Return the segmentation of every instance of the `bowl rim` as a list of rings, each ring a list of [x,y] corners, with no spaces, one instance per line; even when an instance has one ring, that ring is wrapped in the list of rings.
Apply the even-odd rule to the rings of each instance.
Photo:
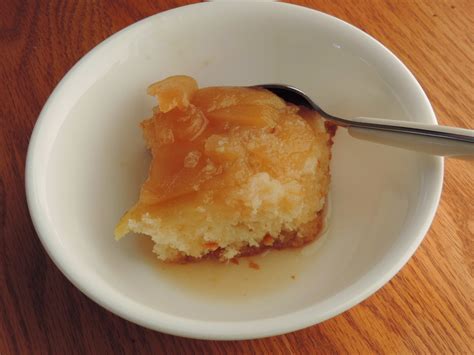
[[[112,35],[93,48],[76,63],[59,82],[45,104],[38,118],[31,136],[26,159],[25,184],[28,208],[37,234],[47,253],[66,278],[88,297],[106,309],[123,318],[150,329],[170,334],[199,339],[228,340],[252,339],[278,335],[305,328],[333,317],[360,303],[386,284],[407,262],[414,253],[424,238],[435,215],[441,195],[444,171],[444,158],[433,157],[434,183],[430,208],[425,212],[425,219],[420,222],[419,233],[412,240],[397,262],[375,278],[369,285],[361,286],[354,293],[351,286],[331,298],[338,297],[341,301],[337,305],[331,304],[323,313],[315,314],[311,312],[312,306],[279,316],[246,321],[208,321],[192,319],[174,315],[142,305],[123,295],[106,284],[101,284],[99,288],[90,278],[86,278],[61,252],[61,247],[57,245],[53,238],[54,228],[49,224],[47,216],[47,207],[39,198],[38,185],[35,176],[42,162],[38,147],[42,144],[41,135],[47,128],[51,107],[56,104],[59,94],[65,85],[85,63],[91,59],[94,54],[125,33],[137,29],[152,19],[162,19],[187,12],[193,12],[212,7],[228,7],[239,6],[238,3],[199,3],[172,9],[147,17],[128,26]],[[429,112],[429,118],[433,123],[437,123],[433,109],[425,93],[411,72],[392,52],[371,36],[354,26],[333,16],[308,8],[296,5],[276,2],[255,2],[251,6],[285,7],[292,17],[299,12],[311,12],[315,17],[326,18],[345,30],[354,31],[386,52],[387,58],[394,62],[407,76],[418,93],[420,102]]]

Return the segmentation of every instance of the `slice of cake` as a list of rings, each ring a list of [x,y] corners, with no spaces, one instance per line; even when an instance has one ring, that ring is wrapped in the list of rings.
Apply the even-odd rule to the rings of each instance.
[[[288,104],[268,90],[242,87],[213,87],[198,89],[195,79],[185,76],[173,76],[148,87],[148,93],[157,97],[159,105],[154,108],[152,117],[141,123],[147,145],[152,155],[148,178],[142,186],[138,202],[120,220],[114,232],[117,240],[130,232],[140,233],[150,236],[154,242],[154,251],[160,260],[172,262],[183,262],[212,257],[221,260],[258,253],[266,249],[302,246],[316,238],[322,226],[322,212],[328,191],[330,177],[329,168],[331,154],[332,134],[317,113]]]

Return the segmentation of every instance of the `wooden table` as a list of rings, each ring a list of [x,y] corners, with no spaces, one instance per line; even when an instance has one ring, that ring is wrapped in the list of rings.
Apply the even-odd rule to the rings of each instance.
[[[75,62],[103,39],[137,20],[164,10],[186,4],[187,0],[95,0],[0,0],[0,116],[1,120],[0,173],[0,354],[73,353],[115,354],[126,353],[240,353],[244,352],[295,353],[469,353],[474,351],[473,301],[474,163],[451,160],[446,162],[445,184],[440,207],[430,231],[416,254],[397,276],[376,294],[344,314],[321,324],[291,334],[260,340],[235,342],[218,342],[191,340],[158,333],[130,323],[106,311],[87,298],[68,282],[45,253],[31,224],[25,200],[24,181],[25,156],[30,135],[40,110],[56,84]],[[393,51],[412,71],[426,91],[442,124],[474,128],[474,45],[474,2],[470,0],[369,1],[349,0],[308,0],[299,3],[342,18],[369,33]]]

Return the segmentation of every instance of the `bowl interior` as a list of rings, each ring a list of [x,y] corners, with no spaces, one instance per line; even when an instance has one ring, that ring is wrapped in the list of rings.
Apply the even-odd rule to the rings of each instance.
[[[137,199],[139,188],[146,175],[148,158],[138,123],[149,116],[154,101],[145,94],[150,83],[176,73],[194,76],[201,86],[218,85],[252,85],[260,83],[288,83],[306,91],[325,109],[335,114],[433,122],[434,116],[428,101],[412,76],[393,55],[366,35],[341,21],[315,11],[282,4],[253,4],[246,7],[221,3],[190,6],[146,19],[112,37],[79,62],[58,87],[46,106],[36,128],[28,161],[29,197],[33,218],[43,241],[54,260],[75,284],[98,302],[126,317],[152,327],[180,334],[172,320],[185,319],[228,322],[258,320],[287,316],[289,328],[296,328],[325,319],[353,305],[381,286],[406,262],[422,239],[436,208],[441,178],[441,164],[438,159],[353,139],[340,129],[335,140],[332,165],[332,208],[326,241],[311,258],[306,257],[304,265],[294,266],[295,254],[285,260],[298,269],[296,278],[261,293],[214,297],[230,284],[215,282],[208,293],[194,291],[187,283],[193,281],[181,273],[178,281],[152,262],[133,236],[116,243],[113,237],[114,226],[120,217]],[[275,266],[276,273],[260,270],[265,276],[258,279],[259,286],[273,282],[282,268]],[[303,311],[308,314],[306,324],[297,320],[296,314]],[[233,329],[241,334],[246,332],[244,323],[235,323]],[[234,289],[252,288],[240,279]],[[202,336],[203,328],[194,330],[194,336]]]

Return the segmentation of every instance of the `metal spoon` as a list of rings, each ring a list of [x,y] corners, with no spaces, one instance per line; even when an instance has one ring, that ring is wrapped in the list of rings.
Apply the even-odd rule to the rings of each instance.
[[[302,91],[292,86],[279,84],[265,84],[254,86],[267,89],[280,97],[285,101],[317,111],[325,118],[338,125],[347,128],[350,135],[356,138],[372,141],[378,143],[440,156],[453,157],[470,160],[474,158],[474,130],[412,122],[365,117],[343,118],[332,115],[326,112]]]

